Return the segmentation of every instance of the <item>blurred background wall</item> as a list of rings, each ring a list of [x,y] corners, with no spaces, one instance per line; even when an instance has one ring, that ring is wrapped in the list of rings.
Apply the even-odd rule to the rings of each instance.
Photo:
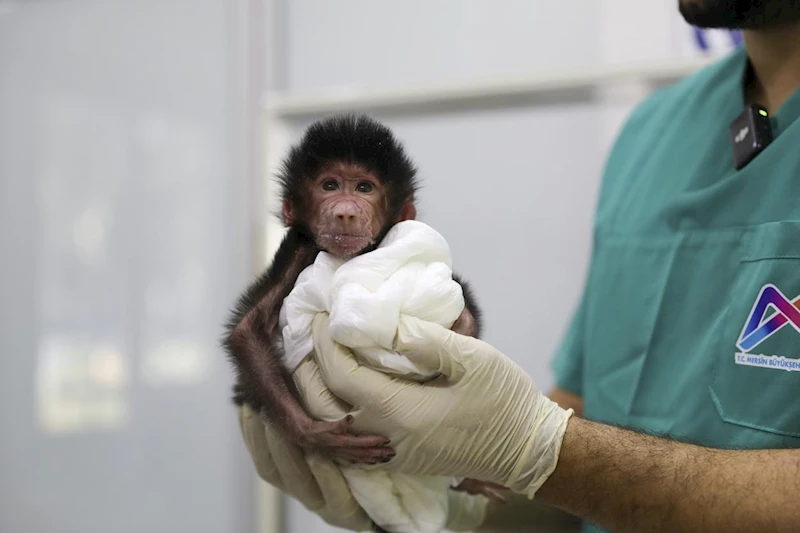
[[[256,269],[263,268],[268,205],[263,160],[268,138],[259,110],[274,94],[325,94],[350,88],[397,89],[632,64],[666,63],[726,52],[732,45],[727,35],[709,34],[706,51],[678,15],[675,0],[577,0],[570,2],[535,0],[408,0],[401,2],[297,0],[0,0],[0,533],[334,532],[291,499],[278,517],[272,493],[259,488],[241,440],[229,396],[231,373],[218,344],[226,311]],[[553,384],[548,365],[580,293],[588,257],[595,196],[606,154],[625,115],[655,87],[634,81],[619,85],[546,94],[529,105],[375,115],[395,129],[422,170],[421,217],[449,238],[457,270],[472,282],[486,311],[486,339],[521,363],[546,391]],[[287,135],[292,141],[316,115],[289,120]]]

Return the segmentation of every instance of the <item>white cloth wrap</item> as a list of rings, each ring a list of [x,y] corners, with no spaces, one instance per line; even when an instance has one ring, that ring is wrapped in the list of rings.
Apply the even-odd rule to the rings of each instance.
[[[406,357],[392,351],[400,315],[409,315],[450,328],[463,311],[465,305],[462,288],[452,277],[450,248],[443,236],[427,225],[417,221],[405,221],[395,225],[375,250],[344,262],[322,251],[315,262],[300,274],[293,290],[284,301],[280,316],[285,354],[284,364],[291,373],[313,349],[312,323],[316,313],[329,312],[329,332],[333,340],[351,349],[361,364],[410,379],[423,380],[434,375],[437,369],[421,368]],[[452,478],[411,476],[380,471],[369,471],[347,466],[342,471],[357,501],[374,522],[389,531],[400,533],[437,533],[444,528],[448,511],[447,491],[453,482]]]

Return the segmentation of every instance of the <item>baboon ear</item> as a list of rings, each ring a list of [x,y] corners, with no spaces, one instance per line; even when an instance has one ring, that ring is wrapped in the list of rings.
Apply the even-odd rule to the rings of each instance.
[[[399,217],[399,221],[411,220],[415,220],[417,215],[415,204],[411,201],[405,203],[402,207],[400,211]]]
[[[291,225],[295,222],[295,211],[290,201],[287,199],[283,201],[282,210],[282,214],[283,222],[286,226]]]

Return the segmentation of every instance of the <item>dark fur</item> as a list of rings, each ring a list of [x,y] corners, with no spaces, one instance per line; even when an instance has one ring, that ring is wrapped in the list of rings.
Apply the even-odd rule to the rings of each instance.
[[[471,284],[463,280],[460,276],[453,272],[453,279],[461,285],[464,299],[465,301],[465,306],[473,317],[475,325],[475,331],[470,335],[476,338],[481,338],[483,330],[483,315],[482,311],[478,305]]]
[[[278,176],[282,200],[288,200],[297,212],[297,222],[290,227],[270,267],[250,285],[238,301],[226,325],[226,334],[222,342],[235,369],[237,381],[234,387],[234,402],[238,405],[247,403],[257,410],[274,411],[270,403],[282,394],[288,394],[288,381],[282,370],[277,321],[283,300],[292,289],[301,270],[313,262],[318,252],[313,236],[305,223],[308,213],[308,182],[316,177],[325,165],[337,162],[360,165],[387,185],[387,221],[395,220],[404,204],[413,200],[418,187],[417,169],[389,129],[366,116],[343,115],[324,119],[310,126],[298,145],[292,147]],[[481,314],[471,289],[463,280],[456,279],[462,286],[467,306],[474,318],[478,337],[482,328]],[[393,225],[387,222],[377,242],[381,240]],[[303,250],[300,261],[296,258],[298,249]]]
[[[281,200],[288,199],[300,213],[306,213],[307,183],[315,178],[325,165],[337,162],[362,166],[388,186],[387,212],[396,215],[405,202],[413,199],[418,187],[417,169],[389,128],[364,115],[345,114],[331,117],[318,121],[309,127],[298,145],[291,148],[278,176],[281,187]]]
[[[308,250],[307,264],[311,264],[318,252],[313,242],[313,237],[299,228],[291,228],[284,238],[271,264],[246,290],[239,298],[226,325],[226,334],[222,342],[236,371],[236,382],[233,388],[233,402],[238,405],[247,403],[257,411],[265,407],[263,394],[258,393],[261,387],[242,365],[242,348],[237,341],[235,333],[249,313],[262,306],[261,320],[254,321],[249,331],[254,339],[260,340],[263,357],[273,361],[280,361],[282,354],[269,328],[277,326],[278,314],[283,301],[294,285],[294,280],[290,283],[286,283],[288,290],[284,290],[282,294],[265,302],[265,298],[269,291],[279,285],[284,279],[297,249],[302,247]],[[273,323],[268,323],[267,319],[272,319]]]

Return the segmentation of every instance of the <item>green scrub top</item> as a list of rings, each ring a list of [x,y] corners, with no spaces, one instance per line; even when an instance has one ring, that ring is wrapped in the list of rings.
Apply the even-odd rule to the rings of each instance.
[[[742,170],[734,169],[729,126],[744,110],[743,80],[749,64],[743,48],[717,63],[653,95],[632,113],[611,152],[601,185],[594,229],[592,254],[584,294],[553,365],[557,386],[583,397],[585,418],[713,447],[726,448],[800,448],[800,156],[800,89],[770,117],[774,141]],[[602,531],[587,523],[582,531]]]

